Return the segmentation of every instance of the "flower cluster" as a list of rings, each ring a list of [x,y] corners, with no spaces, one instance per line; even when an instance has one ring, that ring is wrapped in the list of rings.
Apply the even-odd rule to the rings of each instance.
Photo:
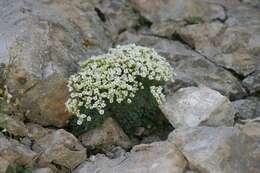
[[[81,125],[84,119],[91,121],[91,115],[86,115],[80,110],[89,109],[96,109],[100,115],[104,114],[106,106],[115,102],[118,103],[125,101],[130,104],[137,91],[146,87],[145,81],[148,81],[151,92],[154,96],[159,104],[161,103],[164,97],[162,90],[161,84],[172,79],[173,75],[172,69],[169,63],[162,57],[158,55],[154,49],[138,46],[131,44],[132,45],[118,46],[109,50],[107,54],[100,55],[95,57],[92,57],[81,64],[81,70],[76,74],[71,76],[68,83],[69,93],[70,91],[70,97],[66,103],[67,109],[78,117],[77,125]]]

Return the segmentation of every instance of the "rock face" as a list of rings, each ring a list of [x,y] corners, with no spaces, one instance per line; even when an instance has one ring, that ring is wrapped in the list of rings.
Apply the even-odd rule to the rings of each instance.
[[[32,124],[29,131],[29,135],[33,140],[34,138],[35,142],[33,147],[37,152],[42,153],[39,164],[50,163],[52,162],[58,165],[60,165],[70,169],[72,169],[79,165],[80,163],[86,159],[86,150],[78,141],[76,137],[62,129],[58,130],[49,130],[49,131],[42,128],[40,128]]]
[[[147,0],[131,0],[131,1],[136,9],[141,12],[141,14],[151,21],[155,23],[158,22],[169,21],[178,21],[191,17],[199,17],[203,19],[208,21],[210,20],[219,19],[223,20],[226,16],[223,7],[214,3],[205,2],[196,0],[197,1],[189,0],[184,0],[186,1],[178,0],[167,0],[163,1],[151,0],[153,1]]]
[[[0,171],[1,173],[5,173],[7,170],[9,165],[8,161],[7,161],[1,157],[0,158]]]
[[[260,25],[259,21],[260,15],[259,10],[245,6],[238,6],[227,11],[229,17],[226,23],[217,22],[203,23],[191,25],[187,25],[182,27],[176,31],[181,38],[188,44],[216,64],[223,67],[227,69],[231,69],[239,75],[246,76],[256,71],[259,67],[260,62],[259,57],[259,41],[260,41],[259,37]]]
[[[38,1],[28,0],[19,2],[13,0],[9,1],[0,1],[0,19],[1,23],[0,28],[1,33],[0,38],[1,45],[0,48],[0,63],[7,63],[11,67],[7,79],[7,85],[12,95],[20,100],[21,106],[27,114],[27,118],[38,123],[45,125],[63,126],[66,122],[69,116],[65,109],[64,103],[67,99],[66,78],[77,70],[77,62],[84,59],[94,54],[101,54],[106,48],[111,47],[111,41],[104,28],[102,22],[96,14],[93,6],[88,2],[75,1],[65,0]]]
[[[215,91],[206,87],[190,87],[186,88],[182,88],[175,93],[167,96],[164,104],[160,106],[161,110],[170,122],[175,128],[184,127],[193,127],[201,125],[216,126],[226,125],[227,126],[232,126],[234,122],[234,116],[236,112],[230,101],[226,97]]]
[[[96,4],[95,9],[101,19],[105,24],[105,27],[113,34],[114,40],[116,36],[117,38],[117,34],[129,28],[136,27],[138,24],[139,17],[132,7],[130,3],[126,0],[108,0],[110,1],[104,0],[102,0],[97,3],[98,1],[94,2],[98,4]]]
[[[33,173],[53,173],[53,171],[49,168],[39,168],[41,169],[37,169],[32,172]]]
[[[202,54],[208,57],[212,61],[218,65],[233,70],[237,73],[243,76],[246,76],[256,70],[259,63],[260,62],[258,56],[253,52],[259,48],[256,43],[260,40],[254,36],[259,32],[259,26],[253,26],[249,29],[245,26],[236,26],[227,28],[227,26],[219,22],[214,22],[212,23],[198,24],[186,26],[177,31],[182,38],[188,44],[193,47]],[[240,42],[236,42],[235,40],[240,40]]]
[[[120,146],[126,149],[129,149],[132,145],[130,140],[128,137],[120,127],[117,123],[116,121],[115,121],[111,118],[107,118],[104,122],[102,126],[102,127],[91,130],[81,135],[79,138],[82,144],[87,147],[104,146],[102,147],[108,148],[111,146],[115,145]]]
[[[214,89],[218,91],[224,95],[229,97],[233,99],[242,97],[246,94],[244,89],[240,83],[231,73],[209,61],[206,58],[195,52],[179,42],[152,36],[148,36],[141,34],[135,34],[128,32],[124,32],[119,36],[118,40],[118,44],[126,44],[133,43],[154,48],[158,53],[167,58],[167,59],[175,70],[177,80],[183,81],[187,82],[191,84],[195,83],[202,84],[210,88]]]
[[[11,96],[10,113],[1,113],[10,109],[0,104],[0,131],[5,128],[11,136],[0,135],[0,173],[5,172],[8,167],[17,164],[24,166],[32,166],[33,172],[40,173],[167,173],[260,173],[260,126],[259,122],[260,108],[260,0],[72,0],[0,0],[0,88],[6,85]],[[107,119],[101,128],[94,129],[82,135],[78,139],[60,127],[65,127],[71,115],[66,109],[64,104],[68,97],[67,78],[79,70],[79,63],[91,56],[104,53],[108,48],[129,43],[150,47],[166,58],[174,69],[176,81],[168,83],[165,90],[167,101],[160,107],[175,129],[166,141],[158,142],[160,138],[155,134],[147,136],[143,127],[137,128],[132,141],[150,143],[136,146],[128,152],[133,144],[112,118]],[[83,146],[88,147],[97,145],[106,148],[113,146],[111,150],[104,150],[107,155],[99,154],[87,158],[86,150]],[[20,115],[25,122],[18,121]],[[0,92],[0,99],[4,98]]]
[[[11,165],[17,164],[26,165],[30,165],[35,163],[37,155],[37,153],[31,150],[31,149],[24,145],[19,143],[18,141],[12,139],[8,139],[3,136],[0,136],[0,154],[2,161],[4,160],[10,164]]]
[[[256,71],[251,75],[246,78],[242,81],[243,86],[244,86],[248,89],[251,94],[258,93],[260,90],[260,68],[259,66],[259,70]]]
[[[157,142],[159,143],[154,143],[146,145],[146,144],[135,146],[130,153],[127,153],[115,159],[110,159],[102,155],[98,155],[94,157],[91,161],[87,161],[77,168],[73,173],[91,173],[95,172],[104,173],[114,173],[118,172],[123,173],[159,173],[157,172],[164,173],[181,173],[184,171],[187,164],[186,161],[182,155],[175,147],[175,146],[168,142]]]
[[[260,160],[259,155],[260,148],[259,144],[260,140],[260,123],[251,123],[243,126],[236,126],[235,128],[229,127],[219,127],[215,128],[211,127],[204,127],[188,128],[178,129],[170,135],[169,140],[173,142],[177,147],[184,155],[187,160],[188,160],[190,167],[201,172],[216,173],[233,173],[235,169],[237,173],[242,173],[249,172],[256,173],[260,171],[259,164]]]
[[[239,118],[244,119],[252,119],[256,118],[260,116],[260,109],[259,111],[260,104],[260,100],[258,98],[254,97],[248,97],[250,98],[238,100],[233,102],[234,107],[238,110],[239,114]]]
[[[4,113],[1,113],[0,111],[0,127],[4,129],[10,133],[16,136],[26,136],[28,132],[28,131],[25,126],[24,123],[13,118]]]

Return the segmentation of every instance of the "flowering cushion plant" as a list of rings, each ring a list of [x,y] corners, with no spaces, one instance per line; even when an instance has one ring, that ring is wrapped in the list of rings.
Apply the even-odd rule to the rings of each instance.
[[[98,119],[103,116],[107,112],[111,111],[111,107],[124,103],[131,104],[137,93],[148,88],[158,104],[161,104],[164,99],[164,96],[162,92],[162,86],[168,81],[172,80],[173,74],[170,64],[153,49],[132,44],[130,45],[118,46],[109,50],[107,54],[91,57],[81,64],[80,71],[76,74],[71,76],[68,83],[69,93],[70,91],[70,97],[66,103],[67,109],[77,117],[77,124],[80,125],[84,122],[90,122],[94,119]]]

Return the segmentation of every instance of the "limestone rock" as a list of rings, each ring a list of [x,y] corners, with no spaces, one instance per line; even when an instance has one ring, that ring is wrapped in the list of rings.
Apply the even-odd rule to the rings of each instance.
[[[170,20],[175,21],[179,21],[189,17],[199,17],[206,21],[217,19],[224,19],[226,16],[223,7],[215,3],[204,2],[196,0],[197,1],[191,0],[184,0],[186,1],[178,0],[167,0],[163,1],[153,0],[154,1],[148,0],[131,0],[135,9],[139,11],[145,17],[149,20],[155,23],[158,22],[168,21]]]
[[[249,98],[238,100],[232,102],[234,106],[238,111],[239,115],[237,116],[242,119],[252,119],[256,118],[260,116],[260,100],[258,98],[254,97],[249,97]]]
[[[38,168],[40,169],[33,170],[33,172],[31,173],[53,173],[53,171],[49,168]]]
[[[236,112],[232,104],[226,97],[215,91],[206,87],[190,87],[186,88],[183,88],[174,93],[166,97],[166,102],[161,105],[160,107],[162,111],[166,117],[175,128],[186,127],[193,127],[201,125],[216,126],[226,125],[227,126],[232,126],[234,122],[234,116]]]
[[[87,147],[92,146],[92,147],[99,146],[108,147],[108,148],[113,145],[121,146],[122,147],[126,149],[129,149],[132,145],[130,140],[128,137],[117,123],[116,121],[115,121],[110,117],[106,119],[102,125],[102,127],[93,129],[81,135],[79,138],[82,144]]]
[[[114,37],[116,37],[118,33],[119,33],[127,29],[135,27],[138,25],[139,15],[135,12],[131,6],[131,4],[126,0],[108,0],[110,1],[105,0],[101,0],[95,7],[96,7],[96,11],[102,20],[105,24],[106,28],[113,33],[114,33]]]
[[[253,27],[251,26],[259,25],[260,23],[259,19],[260,11],[259,12],[258,8],[253,8],[249,6],[243,5],[239,5],[241,6],[236,6],[236,8],[230,8],[227,12],[228,17],[226,23],[230,26],[243,26],[247,27],[250,26],[249,28]]]
[[[111,39],[103,23],[96,14],[94,6],[88,1],[83,2],[79,0],[74,1],[66,0],[60,0],[40,1],[28,0],[22,1],[10,0],[10,1],[0,1],[0,40],[1,44],[0,49],[0,63],[8,64],[10,68],[6,82],[10,92],[14,98],[19,99],[22,110],[27,113],[27,118],[43,125],[64,126],[70,115],[65,109],[64,103],[67,98],[66,80],[69,76],[77,71],[79,62],[90,56],[102,53],[113,44]]]
[[[189,25],[182,27],[178,30],[176,31],[185,42],[191,47],[195,49],[204,55],[209,56],[214,56],[219,53],[217,49],[215,47],[213,40],[217,40],[215,38],[219,36],[219,34],[223,33],[226,27],[225,25],[220,22],[213,22],[209,23],[204,23]]]
[[[27,136],[32,139],[37,141],[38,140],[42,139],[43,138],[49,134],[55,131],[55,130],[45,128],[37,124],[31,123],[27,123],[26,126],[28,130],[28,134]]]
[[[15,164],[28,165],[34,164],[37,156],[37,154],[28,147],[24,145],[13,139],[8,139],[3,136],[0,136],[0,154],[1,158],[7,161],[11,165]]]
[[[66,80],[62,76],[58,75],[53,75],[44,80],[40,81],[31,91],[26,94],[28,96],[21,98],[22,103],[28,110],[26,117],[31,121],[39,124],[46,125],[51,124],[60,127],[67,123],[67,121],[71,115],[66,109],[65,102],[68,98],[68,90],[66,84]],[[40,109],[40,113],[38,112]]]
[[[260,2],[257,0],[242,0],[242,2],[250,5],[254,7],[259,8],[260,6]]]
[[[81,164],[73,173],[91,173],[95,172],[104,173],[137,173],[182,173],[185,169],[187,163],[181,153],[176,149],[174,145],[173,145],[168,142],[158,142],[156,143],[139,145],[134,147],[131,152],[124,155],[115,159],[110,159],[103,155],[97,155],[92,157],[94,158]]]
[[[5,173],[7,170],[9,166],[9,162],[4,159],[1,157],[0,158],[0,173]]]
[[[172,141],[183,154],[188,161],[191,168],[197,170],[201,172],[216,173],[233,173],[235,169],[237,173],[242,173],[249,172],[256,173],[260,171],[259,165],[260,157],[260,150],[259,146],[260,138],[260,123],[250,123],[242,126],[230,127],[204,127],[186,128],[178,129],[172,133],[169,137],[169,141]]]
[[[40,134],[32,137],[35,139],[35,143],[33,147],[33,148],[37,148],[37,152],[38,152],[42,153],[41,158],[40,157],[41,162],[51,163],[52,162],[58,165],[60,165],[70,169],[72,169],[79,165],[80,163],[86,159],[86,150],[78,141],[76,137],[62,129],[58,130],[56,130],[50,131],[46,133],[46,130],[42,135],[42,137]],[[31,132],[28,133],[32,134]]]
[[[260,30],[260,25],[255,25],[249,27],[246,25],[229,27],[219,22],[210,23],[190,25],[183,27],[176,31],[185,42],[216,64],[225,68],[230,69],[234,71],[238,74],[242,76],[246,76],[252,73],[258,68],[260,61],[257,55],[259,52],[259,42],[260,40],[257,36]],[[241,40],[238,43],[237,40]]]
[[[7,130],[10,133],[16,136],[26,136],[28,132],[23,122],[21,121],[19,121],[7,115],[8,114],[2,113],[0,111],[0,127]]]
[[[259,69],[252,74],[250,75],[242,81],[243,86],[245,86],[251,94],[252,94],[256,93],[260,91],[260,66]]]

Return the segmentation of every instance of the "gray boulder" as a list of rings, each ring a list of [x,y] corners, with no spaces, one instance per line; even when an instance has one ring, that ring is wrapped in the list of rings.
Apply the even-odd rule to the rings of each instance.
[[[53,171],[49,168],[41,168],[33,170],[33,172],[31,173],[53,173]]]
[[[31,124],[29,130],[29,137],[31,137],[31,139],[35,140],[34,144],[32,147],[36,152],[41,153],[41,155],[39,159],[39,165],[47,165],[50,163],[55,163],[55,164],[63,166],[69,169],[73,169],[86,159],[86,150],[78,141],[76,137],[62,129],[58,130],[51,130],[45,129],[39,126]]]
[[[129,149],[132,145],[131,141],[121,128],[117,123],[116,121],[109,117],[104,122],[101,127],[90,130],[80,136],[79,139],[84,146],[89,147],[101,146],[108,149],[112,146],[120,146],[126,149]]]
[[[12,139],[8,139],[1,135],[0,138],[0,155],[2,159],[2,163],[4,159],[6,161],[11,165],[17,164],[24,165],[29,165],[29,166],[33,165],[36,161],[38,154],[30,149],[30,148],[20,143],[16,140]]]
[[[184,18],[195,17],[199,17],[206,21],[217,19],[221,19],[222,21],[226,17],[224,9],[222,6],[215,3],[205,2],[197,0],[184,0],[186,1],[178,0],[169,0],[161,1],[155,0],[151,1],[143,0],[145,1],[135,0],[131,0],[132,3],[135,9],[139,11],[146,18],[152,22],[157,23],[157,22],[172,21],[178,21],[186,19]]]
[[[128,29],[129,28],[133,28],[139,25],[139,17],[140,17],[134,10],[131,5],[129,1],[125,0],[103,0],[95,2],[95,9],[105,25],[105,28],[114,34],[112,36],[114,40],[118,35],[121,32]]]
[[[242,82],[243,86],[248,89],[249,93],[254,94],[260,91],[260,66],[259,67],[259,69],[252,74],[245,78]],[[258,64],[259,66],[260,64]]]
[[[26,127],[23,122],[13,118],[13,117],[10,116],[4,113],[0,112],[0,126],[2,129],[6,129],[6,131],[15,136],[26,136],[28,132],[27,128]]]
[[[175,146],[168,142],[159,142],[155,143],[149,144],[144,144],[136,146],[130,152],[125,154],[120,157],[114,159],[110,159],[105,156],[100,154],[92,157],[91,156],[90,160],[83,163],[75,170],[74,169],[73,173],[91,173],[95,172],[104,173],[159,173],[157,172],[164,173],[182,173],[186,169],[187,163],[185,159],[182,155],[176,148]]]
[[[12,0],[0,2],[0,63],[5,63],[10,67],[6,83],[12,96],[18,99],[22,110],[27,113],[26,115],[29,120],[45,125],[63,126],[69,117],[64,105],[68,94],[66,87],[66,78],[78,70],[78,62],[83,60],[92,55],[99,54],[112,45],[110,37],[103,23],[97,15],[92,4],[88,1],[83,2],[79,0],[74,1],[66,0],[59,0],[39,1],[29,0],[21,1]]]
[[[215,173],[233,173],[235,169],[236,173],[256,173],[260,171],[259,165],[260,159],[259,154],[260,148],[259,144],[260,140],[260,123],[250,123],[245,125],[239,125],[235,127],[216,127],[218,128],[210,127],[206,127],[184,128],[175,130],[169,137],[169,141],[172,141],[183,154],[189,163],[189,167],[200,172]]]
[[[232,126],[234,122],[234,119],[236,112],[232,104],[226,97],[215,91],[206,87],[198,87],[200,88],[194,87],[183,88],[174,93],[169,94],[171,95],[167,95],[166,100],[160,107],[162,111],[171,124],[176,128],[185,127],[193,127],[201,125],[214,126],[222,126],[220,125]]]
[[[260,100],[256,97],[249,97],[249,98],[238,100],[237,100],[233,102],[232,103],[236,110],[238,110],[239,115],[237,116],[241,119],[254,119],[258,117],[260,117]]]
[[[214,22],[210,23],[190,25],[183,27],[176,31],[184,41],[199,52],[217,65],[232,70],[238,74],[242,76],[246,76],[250,74],[255,71],[258,67],[260,62],[258,54],[260,49],[259,48],[259,43],[260,39],[258,37],[260,30],[260,25],[253,25],[248,28],[248,25],[236,26],[229,27],[219,22]],[[259,17],[260,20],[260,14]]]
[[[5,173],[7,170],[9,166],[9,162],[4,159],[1,157],[0,158],[0,171],[1,173]]]

